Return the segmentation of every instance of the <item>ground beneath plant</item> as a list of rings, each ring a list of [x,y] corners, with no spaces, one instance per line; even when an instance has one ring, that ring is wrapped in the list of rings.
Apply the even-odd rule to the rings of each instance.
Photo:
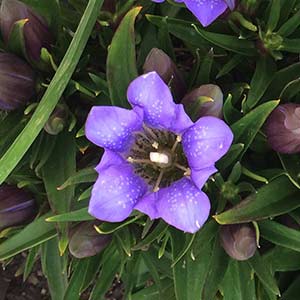
[[[40,263],[37,262],[34,267],[32,272],[29,276],[25,282],[23,282],[23,276],[22,272],[23,266],[25,260],[25,256],[26,255],[22,254],[15,257],[5,268],[1,268],[1,263],[0,266],[0,300],[51,300],[51,299],[47,285],[47,281],[42,272],[41,269]],[[121,284],[116,280],[112,285],[111,289],[107,292],[106,297],[107,300],[122,300],[122,295],[123,293]],[[80,300],[88,300],[90,291],[86,291],[81,297]]]

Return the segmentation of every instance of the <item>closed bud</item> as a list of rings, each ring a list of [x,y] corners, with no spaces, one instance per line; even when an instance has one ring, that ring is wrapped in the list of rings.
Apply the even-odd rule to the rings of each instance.
[[[16,56],[12,54],[6,53],[0,53],[0,109],[5,110],[11,110],[16,109],[25,105],[30,99],[33,95],[35,91],[35,75],[33,71],[29,65],[25,62]]]
[[[23,3],[17,0],[2,0],[0,11],[0,26],[2,35],[5,43],[8,43],[12,31],[14,27],[15,23],[21,20],[26,20],[23,29],[23,33],[25,45],[25,50],[28,58],[34,61],[40,61],[41,48],[46,48],[50,51],[50,46],[52,42],[52,35],[46,22],[41,16],[37,14],[29,7]]]
[[[193,121],[195,121],[201,117],[206,116],[214,116],[220,118],[224,115],[222,114],[223,104],[223,94],[221,90],[217,85],[211,84],[206,84],[199,87],[193,90],[189,93],[183,98],[182,103],[184,106],[186,111]]]
[[[63,130],[66,124],[67,114],[67,112],[62,105],[58,105],[53,112],[46,123],[44,127],[44,129],[47,133],[52,135],[56,135]]]
[[[2,230],[9,227],[18,225],[22,225],[27,222],[31,221],[36,214],[36,206],[35,202],[33,198],[30,194],[23,190],[13,186],[5,185],[1,185],[0,188],[0,230]]]
[[[163,79],[166,84],[170,85],[171,89],[173,92],[175,99],[180,100],[184,94],[186,90],[186,86],[184,81],[178,69],[175,64],[169,56],[163,51],[157,48],[153,48],[149,53],[144,63],[143,68],[144,73],[155,71]]]
[[[98,223],[92,222],[83,222],[78,225],[72,229],[70,236],[69,246],[69,250],[72,255],[77,258],[83,258],[93,256],[99,253],[110,243],[111,239],[111,235],[102,235],[96,232],[94,226]]]
[[[257,248],[256,239],[256,234],[254,229],[252,225],[248,224],[233,224],[221,226],[220,231],[220,238],[221,244],[228,255],[234,259],[241,261],[246,260],[250,258],[254,255]]]
[[[278,152],[291,154],[300,152],[300,104],[289,103],[280,105],[273,111],[267,120],[265,127],[265,131],[267,136],[267,140],[272,149]]]

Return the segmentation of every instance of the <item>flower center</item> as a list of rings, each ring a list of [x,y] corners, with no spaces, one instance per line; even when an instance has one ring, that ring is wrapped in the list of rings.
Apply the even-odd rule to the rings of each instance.
[[[187,166],[187,160],[184,154],[181,143],[181,136],[175,134],[171,132],[147,127],[146,125],[143,125],[144,130],[135,134],[135,141],[126,160],[134,165],[135,173],[147,181],[149,185],[153,186],[153,191],[155,192],[159,190],[159,188],[168,186],[173,182],[178,180],[184,176],[190,176],[190,170]]]

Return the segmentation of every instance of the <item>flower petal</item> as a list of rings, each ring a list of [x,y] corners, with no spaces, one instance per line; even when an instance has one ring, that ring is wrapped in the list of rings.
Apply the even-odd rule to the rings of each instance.
[[[143,196],[147,189],[146,185],[142,179],[134,174],[132,166],[125,162],[122,164],[112,165],[103,169],[98,169],[100,172],[98,178],[93,187],[92,194],[89,205],[89,213],[96,218],[100,220],[112,222],[120,222],[127,218],[130,214],[139,198]]]
[[[182,141],[184,152],[188,160],[189,165],[191,169],[198,170],[205,168],[210,167],[225,154],[228,150],[232,142],[233,138],[233,134],[231,130],[227,124],[223,121],[215,117],[208,116],[201,118],[183,134]]]
[[[150,72],[138,77],[130,83],[127,93],[128,99],[133,108],[139,107],[143,110],[145,123],[151,127],[172,130],[173,126],[177,133],[179,133],[192,125],[190,118],[185,113],[181,105],[176,105],[173,101],[171,93],[168,87],[156,72]]]
[[[199,230],[209,216],[210,206],[210,202],[206,194],[199,190],[189,179],[184,178],[173,183],[170,187],[164,188],[158,191],[158,201],[156,205],[158,216],[164,219],[169,224],[183,231],[193,233]]]
[[[152,219],[155,219],[159,217],[157,212],[156,205],[158,197],[158,192],[152,192],[150,193],[144,196],[144,197],[140,199],[134,208],[134,209],[138,210],[143,213],[149,216],[151,220]]]
[[[95,169],[98,173],[103,172],[103,170],[113,165],[115,166],[117,165],[124,164],[128,163],[123,159],[125,158],[122,157],[117,153],[110,150],[106,149],[103,155],[102,156],[100,163],[95,167]]]
[[[211,175],[218,171],[213,165],[212,167],[210,167],[198,170],[192,169],[191,170],[191,178],[195,185],[200,189],[202,189],[202,188],[208,179]]]
[[[115,151],[121,152],[126,150],[129,146],[132,139],[132,131],[136,131],[141,129],[142,125],[142,120],[137,113],[132,110],[128,110],[123,108],[107,106],[94,106],[91,110],[88,116],[85,127],[85,132],[86,136],[90,141],[99,146]]]
[[[207,26],[210,24],[227,9],[227,5],[225,1],[223,0],[185,0],[184,2],[187,7],[197,18],[203,26]]]

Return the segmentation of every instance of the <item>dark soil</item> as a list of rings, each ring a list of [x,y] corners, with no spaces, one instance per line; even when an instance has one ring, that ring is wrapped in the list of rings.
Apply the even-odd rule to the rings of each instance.
[[[24,262],[24,258],[21,254],[12,260],[4,269],[0,267],[0,300],[50,300],[50,298],[47,286],[47,282],[45,278],[40,270],[40,264],[36,263],[33,269],[33,271],[29,276],[25,282],[23,282],[23,274],[16,276],[19,272],[18,271],[22,266]]]
[[[0,300],[51,300],[47,286],[47,280],[43,275],[41,270],[41,266],[39,261],[36,262],[32,272],[29,276],[25,282],[23,282],[23,275],[20,271],[22,268],[25,261],[25,255],[18,255],[4,268],[0,266]],[[123,300],[123,286],[121,282],[116,278],[113,283],[109,291],[106,293],[105,298],[108,300]],[[82,300],[88,300],[90,292],[90,289],[89,289],[83,293],[81,297]]]

